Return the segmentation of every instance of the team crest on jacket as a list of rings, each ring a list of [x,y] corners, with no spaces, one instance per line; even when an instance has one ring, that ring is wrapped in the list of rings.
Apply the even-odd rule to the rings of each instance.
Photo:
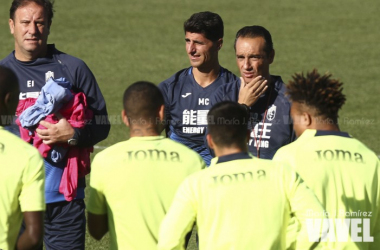
[[[269,121],[271,121],[275,118],[276,112],[276,106],[274,104],[268,109],[267,113],[267,117],[265,118]]]
[[[45,73],[45,82],[47,82],[50,78],[54,79],[54,72],[50,71],[49,71]]]

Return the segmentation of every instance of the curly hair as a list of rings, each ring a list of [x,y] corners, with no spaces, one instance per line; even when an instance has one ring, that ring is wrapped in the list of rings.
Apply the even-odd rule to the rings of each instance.
[[[316,112],[315,116],[321,116],[330,119],[337,123],[338,116],[338,112],[346,101],[346,97],[342,92],[343,88],[342,87],[343,83],[338,80],[329,78],[333,75],[329,73],[327,73],[321,76],[315,68],[313,71],[306,73],[306,78],[304,73],[298,74],[297,73],[293,75],[287,86],[287,94],[292,102],[296,102],[304,104],[310,108],[314,108]]]

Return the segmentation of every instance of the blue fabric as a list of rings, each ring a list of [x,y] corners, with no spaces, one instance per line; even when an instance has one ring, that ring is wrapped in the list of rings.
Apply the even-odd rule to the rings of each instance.
[[[85,128],[81,129],[75,128],[76,133],[75,135],[78,140],[78,146],[83,147],[87,147],[92,146],[106,138],[109,132],[110,128],[105,101],[94,76],[86,64],[81,60],[57,50],[53,44],[49,44],[46,56],[30,62],[23,62],[16,59],[13,51],[7,57],[0,61],[0,65],[4,66],[11,69],[16,72],[19,81],[20,93],[20,100],[35,96],[36,93],[40,93],[42,88],[46,83],[46,79],[48,75],[52,76],[56,79],[63,77],[73,85],[72,90],[75,92],[83,92],[87,99],[88,108],[94,112],[94,117],[92,121],[87,124]],[[49,164],[45,164],[45,170],[50,172],[45,180],[46,196],[46,203],[65,201],[64,196],[58,192],[63,170],[59,167],[66,163],[66,159],[58,164],[49,159]],[[80,178],[78,182],[77,199],[84,198],[85,178]],[[26,84],[29,80],[33,80],[33,85]],[[70,220],[66,223],[70,224]]]
[[[252,159],[252,155],[251,157],[247,152],[241,152],[239,153],[231,154],[219,157],[218,156],[218,160],[217,164],[220,163],[236,160],[245,159]]]
[[[85,212],[85,204],[83,198],[69,202],[66,201],[48,204],[46,206],[46,210],[44,214],[44,244],[46,250],[67,249],[77,249],[75,250],[85,249],[86,221]],[[20,236],[26,229],[25,223],[23,220],[19,235]],[[44,250],[42,244],[37,250]]]
[[[331,135],[344,137],[351,138],[352,138],[347,132],[337,131],[331,131],[321,130],[317,130],[316,134],[314,135],[317,136],[327,136]]]
[[[47,204],[46,209],[46,214],[44,222],[45,227],[44,236],[44,242],[46,250],[66,249],[85,250],[86,221],[85,210],[85,204],[83,199],[79,199],[71,202],[62,202],[50,204]]]
[[[68,147],[56,146],[54,146],[52,150],[50,152],[50,159],[54,162],[56,163],[61,161],[66,158],[65,157],[68,151]]]
[[[239,80],[239,78],[225,68],[221,67],[219,75],[212,84],[205,87],[200,86],[193,77],[192,67],[190,67],[179,71],[168,79],[160,83],[159,87],[164,97],[165,103],[166,120],[168,125],[170,138],[185,145],[199,153],[203,158],[207,165],[209,165],[212,157],[206,145],[204,145],[204,138],[207,125],[207,114],[212,106],[210,102],[211,97],[221,85],[228,85]]]
[[[204,144],[203,140],[205,129],[207,125],[207,114],[212,106],[210,102],[211,97],[220,86],[232,84],[234,82],[238,81],[238,77],[226,69],[221,67],[219,76],[213,83],[205,87],[200,86],[196,81],[192,73],[192,67],[189,67],[178,72],[168,79],[160,83],[159,87],[164,97],[165,103],[166,120],[169,126],[170,133],[174,133],[183,139],[188,140],[199,145]]]
[[[64,195],[59,192],[59,188],[63,172],[66,165],[68,161],[63,161],[54,163],[47,159],[44,159],[45,171],[45,179],[51,181],[45,181],[45,195],[46,203],[52,203],[56,202],[65,201]],[[78,186],[76,199],[83,199],[85,194],[84,195],[85,181],[83,184],[84,178],[80,178],[78,181]]]
[[[250,138],[248,143],[249,151],[253,156],[258,156],[257,148],[259,148],[259,158],[266,159],[272,159],[277,150],[281,147],[290,143],[296,139],[290,116],[290,102],[288,98],[285,94],[286,86],[283,82],[280,76],[271,75],[273,80],[273,84],[269,90],[263,95],[259,99],[250,109],[250,121],[247,128],[251,131]],[[240,86],[240,81],[229,84],[226,84],[221,86],[210,99],[211,106],[222,101],[238,101]]]
[[[110,129],[110,124],[108,119],[106,105],[102,94],[95,78],[88,66],[81,60],[57,50],[53,44],[47,45],[47,52],[45,57],[39,58],[33,61],[25,62],[20,61],[15,58],[14,51],[10,53],[7,57],[0,61],[0,65],[7,67],[17,73],[17,77],[19,81],[20,93],[20,100],[31,97],[36,98],[36,94],[40,94],[42,87],[46,84],[46,80],[50,76],[56,79],[64,77],[73,85],[72,90],[77,93],[82,91],[87,99],[88,108],[92,110],[94,114],[93,118],[83,129],[75,128],[75,136],[78,140],[78,147],[90,147],[103,140],[107,137]],[[28,84],[32,80],[33,84]]]
[[[41,92],[37,99],[35,104],[29,107],[24,111],[22,113],[19,118],[22,127],[26,128],[30,128],[34,126],[41,120],[47,116],[56,112],[61,108],[63,104],[69,101],[74,97],[70,90],[71,88],[71,83],[67,81],[63,77],[58,79],[54,79],[50,78],[44,87],[42,87]]]
[[[202,157],[208,167],[210,165],[212,157],[208,148],[203,144],[198,144],[188,140],[186,138],[182,138],[175,134],[176,133],[171,133],[169,138],[182,144],[183,144],[196,152]]]

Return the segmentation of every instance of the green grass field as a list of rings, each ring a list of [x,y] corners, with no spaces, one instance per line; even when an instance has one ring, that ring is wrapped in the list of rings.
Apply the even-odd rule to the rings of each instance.
[[[252,1],[214,0],[206,1],[192,0],[131,0],[127,1],[115,0],[56,0],[56,10],[49,41],[56,44],[58,49],[82,59],[87,63],[95,75],[106,100],[112,126],[109,137],[97,146],[105,147],[128,137],[128,131],[122,123],[120,117],[122,93],[128,85],[138,80],[147,80],[157,83],[167,78],[180,69],[189,65],[185,51],[184,34],[182,28],[183,23],[192,13],[207,10],[219,13],[224,20],[225,30],[224,44],[220,54],[220,63],[233,72],[239,74],[234,58],[233,43],[235,32],[243,26],[256,24],[264,26],[271,32],[276,52],[275,60],[271,67],[271,74],[281,75],[286,83],[293,73],[309,70],[316,68],[323,73],[328,71],[345,83],[344,91],[347,96],[347,102],[340,114],[340,127],[362,141],[380,156],[379,128],[380,116],[378,100],[380,92],[380,34],[378,26],[380,22],[379,10],[380,4],[377,0],[362,1],[352,0],[334,0],[304,1],[278,0],[269,1],[261,0]],[[0,58],[4,58],[14,48],[13,39],[8,30],[8,11],[12,0],[0,0]],[[87,249],[107,249],[108,237],[97,243],[88,237]]]

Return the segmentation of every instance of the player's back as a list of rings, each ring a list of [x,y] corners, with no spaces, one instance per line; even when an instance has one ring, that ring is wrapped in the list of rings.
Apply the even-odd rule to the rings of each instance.
[[[292,165],[305,181],[308,186],[313,190],[327,211],[333,227],[328,236],[329,246],[335,249],[342,249],[346,247],[353,249],[371,249],[372,241],[380,241],[380,169],[378,157],[362,143],[351,137],[347,133],[327,131],[306,130],[297,141],[281,149],[275,156],[275,160],[284,160]]]
[[[22,220],[22,212],[29,211],[45,211],[44,186],[44,171],[42,159],[37,150],[16,136],[5,130],[0,125],[0,249],[14,249]]]
[[[313,193],[304,185],[302,181],[290,167],[267,160],[254,158],[252,159],[241,159],[216,163],[214,158],[210,168],[193,175],[186,180],[189,188],[193,194],[194,205],[197,211],[197,223],[200,242],[200,249],[285,249],[285,239],[287,223],[291,212],[295,213],[301,221],[305,220],[306,208],[320,211],[318,218],[323,217],[323,210]],[[306,230],[303,239],[308,239]],[[174,203],[172,209],[176,208]]]
[[[160,136],[150,136],[146,137],[133,137],[127,141],[121,142],[105,150],[97,155],[93,162],[91,177],[91,187],[102,193],[106,199],[108,218],[110,227],[111,249],[155,249],[157,243],[158,231],[159,226],[171,203],[178,186],[187,176],[205,167],[204,163],[198,154],[178,143]],[[91,208],[95,204],[89,204]]]

